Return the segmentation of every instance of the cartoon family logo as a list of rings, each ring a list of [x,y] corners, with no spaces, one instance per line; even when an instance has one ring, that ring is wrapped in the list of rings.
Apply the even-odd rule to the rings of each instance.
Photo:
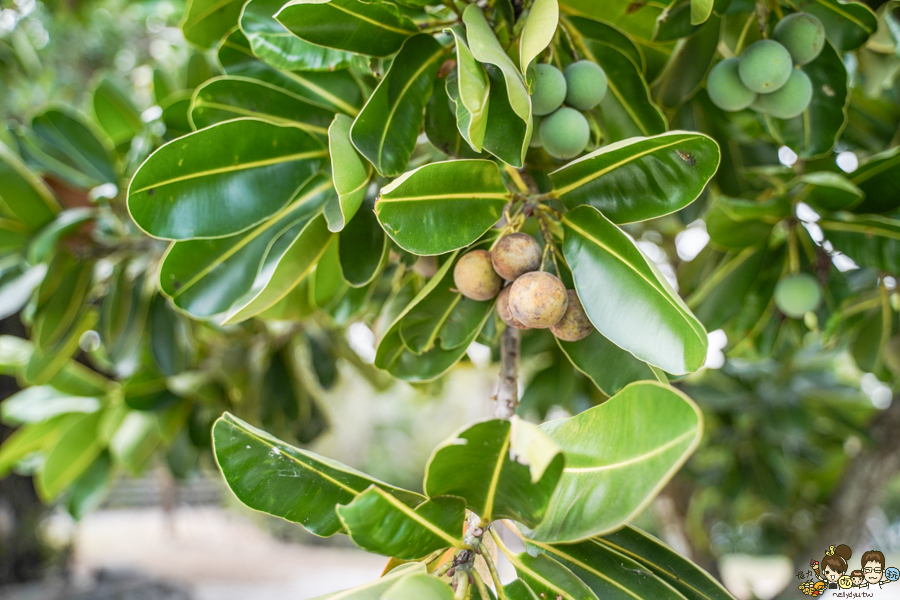
[[[813,577],[819,581],[809,581],[800,585],[799,589],[808,596],[819,596],[829,589],[834,590],[856,588],[863,590],[875,590],[900,579],[900,570],[894,567],[886,568],[885,554],[876,550],[870,550],[863,553],[860,559],[860,569],[850,570],[849,562],[852,555],[851,548],[842,544],[837,546],[831,546],[820,563],[814,559],[810,561],[811,571],[807,572],[806,577]],[[797,578],[806,579],[802,571]]]

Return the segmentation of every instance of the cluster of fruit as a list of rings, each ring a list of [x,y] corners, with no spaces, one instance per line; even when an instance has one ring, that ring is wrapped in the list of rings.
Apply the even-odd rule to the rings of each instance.
[[[523,233],[513,233],[500,239],[492,251],[474,250],[463,255],[454,267],[454,281],[456,289],[463,295],[473,300],[484,301],[497,298],[497,313],[508,326],[519,329],[550,329],[555,336],[564,341],[577,341],[590,335],[593,328],[575,291],[566,289],[562,281],[553,274],[541,271],[542,250],[535,238]],[[510,283],[504,288],[504,280]]]
[[[806,595],[811,596],[818,596],[824,593],[825,589],[825,583],[822,581],[811,581],[803,583],[799,587],[800,591]]]
[[[590,139],[590,126],[581,111],[590,111],[601,102],[607,91],[608,84],[607,77],[601,66],[586,60],[571,63],[563,72],[550,64],[537,64],[534,71],[535,81],[531,99],[535,121],[531,147],[543,147],[552,157],[565,160],[580,155],[586,148]]]
[[[822,296],[818,282],[814,276],[806,273],[796,273],[781,278],[775,287],[774,296],[775,304],[782,313],[791,318],[801,318],[808,312],[817,309],[822,300]]]
[[[808,106],[812,98],[812,82],[804,72],[793,66],[807,64],[820,55],[825,43],[825,33],[823,25],[815,16],[805,13],[793,13],[778,22],[773,31],[772,39],[759,40],[745,49],[739,57],[722,60],[711,70],[707,79],[707,92],[713,104],[726,111],[738,111],[749,107],[780,119],[789,119],[800,115]]]

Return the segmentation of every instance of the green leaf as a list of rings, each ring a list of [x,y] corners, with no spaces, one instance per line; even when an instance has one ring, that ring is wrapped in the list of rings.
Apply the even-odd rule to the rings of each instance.
[[[607,22],[633,36],[647,40],[652,39],[657,22],[667,5],[666,3],[657,3],[636,5],[628,0],[598,3],[594,0],[562,0],[561,2],[567,13],[590,18]]]
[[[618,531],[599,538],[595,538],[596,542],[632,559],[642,565],[663,581],[667,582],[689,600],[734,600],[733,596],[713,577],[689,560],[683,557],[655,538],[640,530],[630,526],[626,526]]]
[[[32,140],[37,154],[34,158],[47,169],[79,187],[88,188],[104,183],[118,183],[118,175],[108,149],[95,134],[88,122],[82,117],[67,110],[49,109],[32,117],[31,124]]]
[[[465,498],[469,508],[486,522],[507,518],[512,519],[533,527],[542,520],[563,468],[564,458],[558,447],[534,425],[514,417],[512,421],[501,419],[484,421],[464,429],[435,449],[426,468],[425,493],[431,497],[447,495]]]
[[[143,130],[144,124],[138,111],[125,91],[119,88],[109,77],[101,79],[93,91],[93,110],[97,122],[116,147],[128,142]]]
[[[377,276],[386,260],[389,246],[387,236],[379,224],[374,211],[374,198],[367,198],[354,218],[346,225],[339,237],[339,259],[344,280],[353,287],[361,287],[367,285]]]
[[[452,86],[458,90],[458,86],[454,79],[451,83],[452,72],[444,79],[436,79],[432,94],[426,106],[424,127],[425,133],[429,141],[435,148],[451,157],[462,158],[478,158],[480,154],[472,149],[460,132],[457,122],[456,105],[448,96],[447,87]]]
[[[102,452],[87,469],[72,485],[66,501],[66,508],[72,517],[79,520],[100,506],[111,486],[114,471],[111,459],[107,452]]]
[[[29,263],[36,264],[48,260],[55,251],[60,239],[77,230],[85,223],[97,217],[97,211],[92,208],[73,208],[65,210],[58,214],[55,220],[44,227],[32,239],[27,252],[27,259]]]
[[[816,208],[832,211],[851,209],[859,204],[866,194],[852,182],[841,174],[828,171],[821,171],[803,175],[797,179],[797,183],[805,185],[796,197]]]
[[[39,177],[35,174],[8,148],[0,142],[0,215],[18,220],[33,229],[39,228],[53,220],[60,207],[52,193]]]
[[[611,600],[653,599],[684,600],[684,596],[667,583],[646,570],[643,565],[622,554],[611,549],[593,538],[580,543],[567,545],[557,544],[545,544],[528,541],[547,555],[559,561],[570,569],[600,598]]]
[[[860,266],[878,269],[893,274],[900,274],[900,220],[874,215],[862,216],[858,217],[844,212],[818,222],[825,234],[826,239],[831,242],[835,249],[847,255]]]
[[[746,301],[748,293],[756,281],[767,255],[766,247],[748,247],[739,252],[727,255],[687,300],[687,304],[708,330],[712,331],[726,324],[734,315],[738,313]]]
[[[276,261],[267,259],[263,264],[250,290],[243,296],[234,302],[225,319],[224,324],[238,323],[257,315],[275,305],[291,292],[314,268],[329,246],[334,236],[328,229],[324,216],[320,214],[309,221],[295,237],[283,239],[288,244],[283,250],[279,250],[280,258]]]
[[[34,318],[32,336],[38,348],[49,351],[68,334],[83,313],[93,273],[93,263],[61,255],[61,258],[52,262],[49,273],[40,286],[37,306]]]
[[[895,210],[900,204],[900,183],[897,178],[895,169],[900,163],[900,147],[896,147],[881,153],[876,154],[864,161],[850,177],[850,181],[860,189],[865,195],[864,201],[852,209],[855,213],[881,213]]]
[[[181,241],[174,243],[164,256],[160,272],[160,288],[176,306],[198,318],[207,318],[225,312],[253,288],[258,277],[272,276],[266,269],[276,266],[289,247],[330,197],[331,184],[325,176],[319,175],[308,183],[290,205],[249,232],[222,238]]]
[[[23,373],[24,379],[32,385],[42,385],[50,382],[66,367],[69,360],[79,349],[79,341],[82,335],[93,328],[97,321],[98,317],[97,311],[93,309],[87,309],[73,327],[68,330],[64,339],[60,340],[52,350],[44,350],[37,347],[31,355]]]
[[[533,128],[533,121],[523,121],[510,104],[509,97],[506,91],[504,76],[500,69],[492,65],[485,65],[490,84],[488,112],[490,116],[487,122],[483,145],[483,149],[513,167],[520,168],[524,165],[524,157],[528,150]],[[457,101],[456,106],[458,123],[465,114],[464,107]],[[452,94],[452,73],[448,78],[448,94]]]
[[[405,504],[380,488],[374,486],[358,496],[349,505],[337,507],[337,512],[350,538],[363,549],[384,555],[407,560],[418,560],[437,550],[448,547],[463,548],[462,533],[466,504],[462,498],[448,496],[434,497],[413,508]]]
[[[699,369],[706,357],[707,337],[702,326],[652,263],[641,253],[628,236],[594,208],[583,206],[566,213],[563,219],[565,233],[564,256],[573,273],[575,288],[592,323],[603,336],[641,360],[673,374],[683,374]]]
[[[191,98],[189,94],[183,96],[179,93],[170,99],[164,107],[161,119],[166,128],[165,137],[165,141],[170,141],[188,134],[193,130],[190,120]]]
[[[646,59],[642,51],[633,38],[618,28],[606,22],[574,16],[566,16],[565,20],[569,25],[574,26],[578,33],[595,42],[607,45],[618,50],[627,56],[637,68],[639,73],[643,73],[646,68]]]
[[[220,122],[242,117],[256,117],[279,124],[295,125],[322,140],[327,136],[328,126],[335,115],[332,110],[312,103],[305,97],[278,86],[254,79],[234,76],[212,78],[194,91],[190,108],[190,119],[195,128],[203,129]]]
[[[133,475],[139,475],[146,466],[149,460],[160,444],[162,439],[159,419],[154,412],[138,410],[128,410],[109,441],[109,449],[116,462],[124,467]]]
[[[72,413],[81,413],[90,414],[99,410],[101,406],[101,399],[94,397],[83,397],[61,392],[50,386],[33,386],[20,391],[4,400],[0,405],[0,420],[9,425],[19,425],[44,421],[63,414]]]
[[[98,412],[72,420],[48,454],[36,482],[36,486],[42,499],[47,502],[55,498],[87,470],[102,450],[102,439],[96,434],[103,413]]]
[[[460,25],[456,25],[446,30],[453,34],[455,40],[457,68],[454,75],[448,76],[444,87],[446,96],[454,103],[458,130],[474,152],[481,152],[488,123],[490,84],[487,73],[482,65],[474,57],[465,37],[465,29]]]
[[[698,25],[704,23],[708,20],[712,13],[714,1],[712,0],[690,0],[691,25]]]
[[[184,239],[222,237],[248,229],[283,208],[296,194],[325,164],[327,151],[320,142],[298,127],[247,118],[222,123],[180,138],[161,147],[144,162],[131,181],[127,200],[132,219],[149,235],[166,239]]]
[[[611,144],[586,155],[551,173],[555,194],[571,208],[586,204],[597,209],[613,222],[619,224],[646,220],[675,212],[694,201],[717,170],[720,158],[719,145],[707,135],[678,131],[647,138],[634,138]]]
[[[418,33],[418,29],[412,21],[401,15],[396,6],[388,3],[368,3],[357,0],[291,0],[274,17],[296,36],[313,44],[366,55],[383,57],[395,53],[407,39]]]
[[[5,477],[17,463],[31,454],[45,450],[55,445],[63,433],[73,421],[81,419],[82,415],[76,414],[69,414],[47,420],[25,425],[16,429],[0,446],[0,477]]]
[[[574,342],[566,342],[556,338],[557,344],[576,369],[586,375],[606,396],[612,396],[629,384],[637,381],[658,379],[653,368],[611,342],[595,330],[587,338]]]
[[[415,148],[422,122],[423,111],[430,95],[445,50],[431,35],[421,34],[408,39],[393,61],[390,68],[353,123],[350,133],[354,145],[375,167],[380,174],[387,177],[398,175],[404,171]]]
[[[20,311],[30,300],[34,291],[44,279],[47,269],[47,264],[37,264],[16,276],[4,282],[0,291],[0,319],[4,319]]]
[[[506,596],[509,600],[540,600],[531,588],[521,579],[516,579],[503,587],[503,590]]]
[[[401,579],[381,596],[381,600],[452,600],[454,595],[450,587],[444,582],[427,574],[421,573],[407,576]]]
[[[371,166],[357,151],[351,141],[350,133],[353,120],[346,115],[336,115],[328,129],[329,151],[331,158],[331,168],[334,187],[339,197],[326,205],[325,214],[330,230],[334,232],[341,231],[357,212],[365,197],[372,170]]]
[[[878,25],[878,19],[871,9],[863,3],[853,1],[831,0],[802,0],[792,2],[797,8],[815,16],[821,21],[825,28],[826,37],[842,53],[854,50],[863,45],[876,30]]]
[[[658,104],[665,109],[677,108],[689,101],[703,86],[704,81],[715,57],[720,36],[721,18],[715,17],[707,20],[708,13],[704,25],[694,34],[677,45],[663,71],[653,84],[655,97]],[[692,11],[697,0],[691,0]],[[712,0],[699,0],[709,2],[711,7]]]
[[[702,431],[702,415],[694,403],[680,391],[660,383],[642,382],[629,385],[609,400],[574,417],[547,422],[540,427],[562,448],[566,458],[566,465],[546,516],[539,526],[525,535],[539,541],[567,542],[583,540],[593,536],[616,530],[643,510],[698,445]]]
[[[203,48],[210,48],[220,41],[237,24],[243,2],[237,0],[190,0],[180,27],[186,40]]]
[[[525,552],[516,555],[506,554],[510,561],[514,566],[519,577],[533,593],[542,599],[554,598],[558,600],[598,600],[597,595],[567,567],[544,554],[532,556]]]
[[[415,254],[426,255],[442,254],[468,245],[475,241],[500,219],[503,208],[512,197],[503,183],[497,164],[484,160],[461,160],[428,164],[401,176],[383,189],[375,207],[378,220],[392,239],[404,249]]]
[[[312,600],[380,600],[386,591],[401,579],[420,574],[427,576],[426,566],[420,562],[404,563],[381,577],[359,586],[349,589],[320,596]],[[436,578],[428,577],[436,580]]]
[[[268,64],[278,69],[289,71],[331,71],[349,67],[353,54],[309,43],[293,35],[273,16],[281,10],[284,4],[283,0],[251,0],[244,5],[239,21],[241,29],[246,36],[255,55]]]
[[[383,483],[330,459],[291,446],[225,412],[213,427],[214,452],[218,464],[229,486],[241,502],[254,509],[299,523],[316,535],[329,536],[343,529],[335,509],[336,505],[347,505],[374,484],[411,508],[421,503],[422,496]]]
[[[704,217],[711,242],[715,246],[728,249],[740,249],[762,243],[769,235],[774,225],[791,214],[791,206],[781,198],[762,201],[716,196],[710,208]]]
[[[526,73],[533,60],[550,44],[556,31],[559,15],[558,0],[535,0],[526,18],[519,45],[519,61],[521,72]]]
[[[150,307],[149,320],[150,350],[156,365],[162,375],[169,376],[174,376],[187,369],[190,359],[188,355],[190,329],[184,318],[173,310],[164,296],[160,294],[154,297]]]
[[[801,115],[789,120],[776,119],[766,114],[765,121],[767,126],[778,143],[788,146],[797,153],[800,158],[813,158],[829,154],[847,123],[848,85],[848,77],[842,58],[830,44],[826,43],[822,53],[813,61],[799,68],[809,76],[812,83],[812,98],[808,107]]]

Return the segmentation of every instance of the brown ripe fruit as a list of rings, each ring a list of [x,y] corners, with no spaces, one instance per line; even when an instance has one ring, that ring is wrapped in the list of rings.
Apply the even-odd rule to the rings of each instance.
[[[527,327],[517,320],[512,314],[509,305],[509,294],[512,286],[507,286],[501,290],[497,298],[496,309],[502,321],[508,326],[518,329],[527,329]]]
[[[514,281],[522,275],[539,269],[542,256],[542,250],[538,242],[532,236],[522,233],[514,233],[501,238],[492,251],[492,262],[494,270],[504,279],[508,281]]]
[[[558,338],[564,341],[574,342],[583,339],[591,334],[594,329],[584,310],[579,298],[574,290],[567,290],[567,296],[568,300],[567,309],[561,320],[551,327],[551,332]]]
[[[512,315],[525,326],[535,328],[548,328],[555,324],[562,318],[566,311],[568,302],[565,286],[557,277],[549,273],[538,271],[523,274],[510,287],[509,305]]]
[[[454,283],[456,288],[460,293],[468,298],[480,301],[485,301],[494,298],[501,289],[502,281],[493,268],[491,262],[491,253],[485,250],[474,250],[467,253],[460,258],[454,268]]]

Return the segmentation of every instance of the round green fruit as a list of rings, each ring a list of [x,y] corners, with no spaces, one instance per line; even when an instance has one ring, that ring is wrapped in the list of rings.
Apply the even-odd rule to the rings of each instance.
[[[741,82],[750,90],[757,93],[771,93],[784,85],[790,76],[793,66],[791,56],[785,47],[773,40],[759,40],[744,50],[739,59],[738,71]]]
[[[567,82],[562,72],[551,64],[541,64],[535,65],[535,83],[533,93],[531,97],[533,114],[539,116],[550,114],[561,106],[567,94]]]
[[[574,108],[585,111],[593,109],[601,102],[607,91],[608,85],[607,77],[601,66],[589,61],[583,60],[570,64],[565,70],[564,75],[567,85],[567,92],[565,98],[566,104]]]
[[[711,100],[715,105],[723,110],[732,112],[742,110],[750,106],[756,98],[756,93],[747,88],[741,81],[738,72],[739,58],[730,58],[720,62],[711,70],[707,79],[707,92]]]
[[[816,309],[821,301],[821,294],[817,280],[812,275],[804,273],[798,273],[781,278],[776,286],[774,294],[775,303],[779,310],[787,316],[793,318],[801,318],[808,312]]]
[[[562,318],[555,324],[551,326],[551,332],[558,338],[563,341],[574,342],[585,338],[593,332],[594,328],[584,310],[579,298],[574,290],[567,290],[567,298],[568,302],[566,311]]]
[[[568,159],[580,155],[587,146],[590,138],[590,127],[585,117],[577,110],[567,107],[563,107],[543,119],[540,128],[541,143],[548,154],[558,159]]]
[[[510,311],[515,318],[526,327],[539,328],[548,328],[559,322],[566,312],[568,303],[567,291],[563,283],[554,275],[540,271],[523,274],[510,286],[509,301]]]
[[[539,270],[542,256],[542,249],[539,243],[531,236],[524,233],[518,232],[506,236],[499,240],[491,253],[493,268],[498,275],[508,281],[513,281],[525,273]]]
[[[520,322],[512,315],[509,303],[509,294],[512,286],[507,286],[501,290],[497,297],[496,308],[498,314],[503,322],[508,326],[518,329],[529,329]]]
[[[813,15],[806,13],[798,12],[790,15],[778,22],[773,31],[773,38],[784,46],[790,54],[795,64],[802,65],[807,64],[819,56],[825,44],[825,32],[824,27],[820,20]]]
[[[808,76],[798,69],[793,69],[787,83],[778,90],[769,94],[759,94],[759,105],[764,112],[780,119],[791,119],[801,114],[809,106],[812,96],[812,84]]]
[[[499,275],[494,271],[491,261],[491,253],[485,250],[473,250],[462,256],[454,267],[454,283],[457,290],[465,297],[479,301],[485,301],[495,297],[501,289],[502,281]]]

